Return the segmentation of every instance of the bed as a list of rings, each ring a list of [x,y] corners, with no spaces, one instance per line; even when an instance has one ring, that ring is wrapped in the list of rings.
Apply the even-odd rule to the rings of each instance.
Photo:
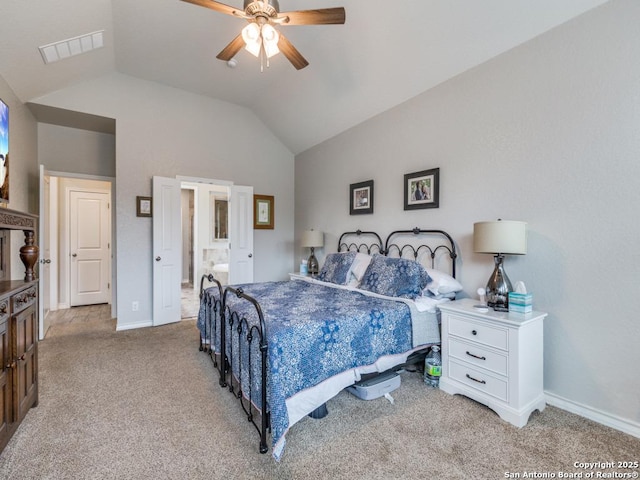
[[[198,319],[200,349],[210,355],[219,374],[219,384],[227,388],[239,399],[247,418],[256,428],[260,436],[259,452],[268,452],[267,437],[271,434],[272,455],[278,461],[284,450],[286,432],[305,415],[320,418],[327,413],[326,402],[345,388],[360,380],[362,376],[401,367],[413,354],[426,351],[429,346],[440,343],[438,304],[453,298],[462,287],[455,279],[456,249],[452,238],[445,231],[416,229],[393,231],[384,242],[376,232],[345,232],[339,237],[337,252],[328,254],[318,277],[303,280],[259,283],[223,287],[213,275],[203,276],[201,283],[201,301]],[[205,281],[214,284],[205,289]]]

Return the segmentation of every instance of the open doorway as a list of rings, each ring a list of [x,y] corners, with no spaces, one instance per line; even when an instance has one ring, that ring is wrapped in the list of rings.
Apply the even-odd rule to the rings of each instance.
[[[66,312],[77,306],[102,305],[114,316],[113,307],[114,303],[113,247],[114,242],[112,198],[113,192],[112,178],[45,171],[41,165],[41,223],[42,229],[40,246],[42,250],[40,284],[42,295],[39,338],[44,339],[51,322],[49,312],[57,312],[56,317],[70,317]]]
[[[228,284],[230,259],[229,244],[229,185],[225,183],[212,183],[203,181],[181,181],[182,247],[181,315],[185,319],[197,317],[199,306],[199,289],[202,276],[212,273],[224,285]]]

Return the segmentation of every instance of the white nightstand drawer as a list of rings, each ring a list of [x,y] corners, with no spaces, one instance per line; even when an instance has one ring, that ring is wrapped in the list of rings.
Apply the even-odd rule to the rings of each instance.
[[[508,350],[508,332],[507,328],[501,328],[466,320],[465,318],[449,314],[449,334],[457,336],[474,342],[478,342],[483,344],[489,346],[504,350]]]
[[[508,400],[508,385],[507,381],[496,378],[478,369],[471,368],[471,367],[451,360],[449,363],[449,377],[462,383],[474,389],[481,391],[498,399],[507,402]]]
[[[501,375],[507,375],[508,371],[508,357],[484,348],[478,344],[464,342],[449,336],[448,351],[449,356],[475,365],[482,368],[490,370]]]

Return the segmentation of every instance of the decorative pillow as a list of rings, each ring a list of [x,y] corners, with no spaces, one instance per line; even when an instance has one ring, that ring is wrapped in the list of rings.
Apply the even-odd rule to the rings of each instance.
[[[353,276],[357,280],[358,284],[362,279],[370,263],[372,258],[370,255],[358,252],[357,252],[354,260],[350,268],[349,274]]]
[[[361,289],[367,290],[381,295],[414,299],[422,294],[422,292],[430,280],[429,276],[425,268],[415,261],[402,258],[392,258],[377,254],[372,257],[371,262],[360,284]]]
[[[425,290],[423,291],[423,295],[434,296],[453,294],[462,290],[463,290],[463,287],[456,279],[449,275],[440,271],[427,268],[427,271],[431,280],[427,285]]]
[[[356,256],[356,252],[347,252],[343,253],[332,253],[327,255],[322,268],[317,278],[322,281],[344,285],[348,280],[348,273]]]

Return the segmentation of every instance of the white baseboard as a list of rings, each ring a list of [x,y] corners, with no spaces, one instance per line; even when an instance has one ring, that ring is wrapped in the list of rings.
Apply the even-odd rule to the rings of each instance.
[[[150,327],[153,326],[152,321],[148,320],[150,321],[141,322],[130,324],[122,325],[118,324],[116,327],[116,331],[122,331],[134,329]]]
[[[548,404],[581,416],[596,422],[636,437],[640,439],[640,423],[627,419],[575,402],[545,391],[546,400]]]
[[[58,305],[58,309],[67,309],[71,308],[69,303],[59,303]]]

